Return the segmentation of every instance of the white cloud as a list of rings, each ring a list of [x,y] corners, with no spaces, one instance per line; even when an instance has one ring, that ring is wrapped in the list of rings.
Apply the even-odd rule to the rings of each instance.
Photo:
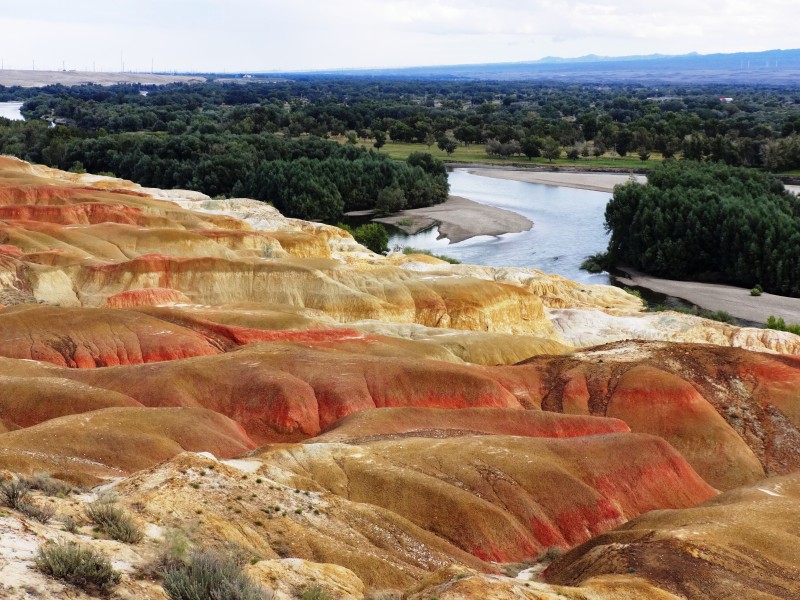
[[[119,68],[121,52],[128,68],[148,69],[152,57],[159,68],[215,70],[300,69],[530,60],[546,55],[621,54],[745,51],[799,46],[790,27],[800,19],[800,4],[795,0],[764,0],[758,3],[740,0],[677,0],[655,3],[627,0],[496,0],[490,4],[473,0],[294,0],[117,0],[113,1],[73,0],[66,11],[62,0],[41,0],[35,3],[7,2],[0,17],[0,53],[6,65],[26,67],[35,59],[38,66],[86,67],[93,62],[104,68]]]

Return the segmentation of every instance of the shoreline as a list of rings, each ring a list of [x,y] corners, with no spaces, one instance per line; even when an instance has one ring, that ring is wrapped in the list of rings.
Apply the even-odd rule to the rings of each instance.
[[[469,173],[479,176],[493,178],[562,187],[612,193],[615,185],[621,184],[633,179],[640,183],[645,183],[646,175],[628,173],[594,172],[550,172],[506,169],[495,169],[483,167],[472,167],[467,169]]]
[[[618,267],[626,276],[615,276],[616,281],[624,285],[640,287],[659,293],[683,299],[702,308],[710,310],[723,310],[737,318],[757,323],[765,323],[770,315],[784,318],[787,323],[800,323],[800,299],[775,295],[764,292],[761,296],[751,296],[749,289],[723,284],[661,279],[638,271],[628,267]]]
[[[398,227],[411,236],[434,226],[438,226],[439,238],[447,238],[451,244],[460,242],[478,236],[497,236],[509,233],[518,233],[530,230],[534,224],[526,217],[517,213],[456,196],[450,196],[446,202],[429,207],[404,210],[387,217],[373,218],[373,222],[388,224]]]

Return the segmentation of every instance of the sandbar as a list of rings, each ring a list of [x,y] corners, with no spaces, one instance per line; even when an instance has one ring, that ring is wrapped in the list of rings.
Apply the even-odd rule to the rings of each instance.
[[[469,169],[469,172],[479,176],[557,186],[605,192],[612,192],[615,185],[622,184],[633,179],[640,183],[646,182],[646,175],[611,173],[565,172],[550,172],[485,168]]]
[[[661,279],[626,267],[622,269],[629,277],[616,277],[620,283],[642,287],[660,293],[684,299],[698,306],[712,310],[723,310],[738,318],[760,323],[766,322],[769,316],[783,317],[787,323],[800,323],[800,299],[764,293],[760,296],[751,296],[749,289],[719,284]]]
[[[372,221],[394,225],[409,234],[413,234],[438,224],[439,238],[447,238],[452,244],[477,236],[496,236],[508,233],[517,233],[531,230],[533,222],[521,215],[514,212],[482,204],[457,196],[450,196],[446,202],[429,207],[405,210],[387,217],[376,218]]]

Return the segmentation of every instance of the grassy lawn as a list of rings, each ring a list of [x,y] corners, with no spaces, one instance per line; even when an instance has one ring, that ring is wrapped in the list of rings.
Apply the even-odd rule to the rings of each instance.
[[[660,155],[654,154],[649,161],[642,162],[636,155],[630,155],[623,158],[617,157],[612,157],[607,154],[600,157],[582,157],[576,161],[571,161],[564,158],[555,160],[551,163],[546,159],[540,157],[529,160],[523,156],[507,158],[490,157],[486,154],[484,144],[474,144],[469,147],[459,146],[455,152],[449,156],[435,145],[429,147],[423,144],[388,142],[380,151],[396,159],[405,160],[412,152],[426,152],[442,160],[450,162],[475,162],[511,166],[559,166],[566,165],[576,167],[584,166],[588,167],[623,168],[650,168],[653,162],[662,160]]]

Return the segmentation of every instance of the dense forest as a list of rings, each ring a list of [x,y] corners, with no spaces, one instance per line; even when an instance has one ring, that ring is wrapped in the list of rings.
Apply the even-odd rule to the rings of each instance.
[[[138,132],[258,134],[270,132],[292,137],[311,135],[322,138],[351,135],[379,146],[386,141],[425,144],[485,145],[490,154],[539,156],[548,142],[555,142],[561,152],[587,155],[587,151],[625,156],[633,153],[669,157],[679,155],[695,160],[708,159],[738,166],[765,167],[777,172],[800,168],[800,89],[738,86],[699,87],[623,85],[597,86],[523,82],[449,81],[339,77],[310,77],[264,83],[212,83],[191,86],[177,85],[146,89],[139,86],[46,88],[31,96],[31,90],[0,90],[0,100],[20,94],[26,118],[59,117],[87,132]]]
[[[767,173],[715,163],[702,163],[691,161],[666,161],[650,171],[646,185],[632,182],[616,187],[605,213],[607,229],[611,232],[609,259],[612,263],[629,265],[666,278],[723,282],[760,289],[780,295],[800,296],[800,198],[786,191],[780,182]]]
[[[738,86],[707,86],[579,85],[548,83],[306,76],[291,80],[216,81],[198,85],[49,87],[44,89],[0,88],[0,100],[24,100],[25,124],[0,120],[0,152],[66,169],[108,172],[151,186],[192,188],[216,196],[244,195],[271,201],[292,217],[334,220],[345,210],[375,208],[383,212],[441,202],[447,197],[446,175],[441,162],[416,152],[436,147],[449,154],[459,148],[480,147],[482,156],[499,159],[516,156],[553,161],[565,156],[574,161],[603,156],[636,156],[635,162],[677,157],[789,172],[800,167],[800,89]],[[382,147],[403,144],[414,158],[404,162],[391,161]],[[50,129],[48,121],[61,125]]]

